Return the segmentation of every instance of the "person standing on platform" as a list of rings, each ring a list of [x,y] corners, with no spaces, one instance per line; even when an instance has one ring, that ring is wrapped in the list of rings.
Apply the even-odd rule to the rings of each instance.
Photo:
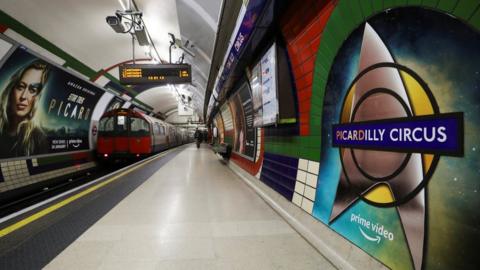
[[[194,134],[194,138],[196,139],[197,148],[199,148],[201,143],[203,139],[203,132],[201,131],[197,128]]]

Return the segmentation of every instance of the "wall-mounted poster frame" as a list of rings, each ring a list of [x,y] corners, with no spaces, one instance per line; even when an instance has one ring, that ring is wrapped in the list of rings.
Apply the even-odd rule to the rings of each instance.
[[[253,118],[253,127],[260,127],[278,124],[279,107],[278,96],[277,55],[276,43],[274,42],[255,65],[254,64],[247,76],[252,90]]]
[[[105,90],[89,81],[80,77],[74,72],[63,67],[0,33],[0,39],[2,43],[7,45],[8,50],[3,50],[2,57],[0,61],[0,91],[2,111],[2,121],[0,135],[2,142],[0,159],[15,159],[33,156],[51,155],[91,150],[90,143],[90,123],[93,119],[93,113],[101,97],[105,94]]]
[[[244,78],[238,82],[237,90],[235,94],[230,98],[229,103],[232,111],[234,122],[234,135],[233,152],[234,152],[249,160],[254,161],[256,150],[256,129],[254,126],[254,120],[252,98],[251,91],[246,79]]]

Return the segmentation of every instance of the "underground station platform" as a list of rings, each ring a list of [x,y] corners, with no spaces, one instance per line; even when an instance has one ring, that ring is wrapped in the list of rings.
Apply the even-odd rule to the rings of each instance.
[[[362,269],[424,270],[480,269],[480,154],[480,0],[101,0],[0,1],[0,270],[39,269],[201,269],[271,270]]]

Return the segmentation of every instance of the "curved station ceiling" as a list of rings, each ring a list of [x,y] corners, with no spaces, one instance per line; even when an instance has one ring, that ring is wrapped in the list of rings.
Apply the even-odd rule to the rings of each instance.
[[[102,86],[113,77],[119,78],[118,64],[133,62],[134,57],[137,63],[169,63],[169,49],[172,39],[169,33],[175,36],[177,44],[171,50],[171,63],[178,63],[184,53],[183,63],[191,64],[192,72],[192,84],[132,87],[124,92],[127,96],[151,107],[155,113],[160,113],[173,122],[187,122],[177,115],[178,102],[182,95],[191,97],[191,103],[195,115],[188,120],[202,121],[206,88],[214,54],[223,57],[225,51],[215,51],[215,42],[218,36],[219,20],[223,17],[223,22],[235,21],[242,1],[202,0],[135,0],[133,4],[126,0],[86,0],[82,1],[70,0],[30,1],[26,0],[2,1],[0,7],[5,13],[15,18],[27,27],[86,66],[98,72],[92,79]],[[136,9],[143,13],[142,17],[154,46],[140,46],[136,40],[132,48],[132,35],[117,33],[106,23],[106,17],[114,15],[117,10]],[[222,35],[230,36],[231,32],[227,32]],[[24,44],[32,44],[27,39]]]

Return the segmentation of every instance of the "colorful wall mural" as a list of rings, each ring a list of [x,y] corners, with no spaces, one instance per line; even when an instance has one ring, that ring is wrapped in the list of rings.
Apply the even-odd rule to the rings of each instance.
[[[291,4],[281,19],[282,36],[286,42],[299,104],[298,108],[300,136],[284,136],[281,127],[265,127],[260,130],[265,133],[259,179],[271,188],[388,267],[394,269],[478,269],[476,250],[480,239],[480,216],[475,209],[480,205],[479,189],[480,165],[479,147],[480,83],[480,20],[479,3],[474,1],[332,1],[304,1]],[[251,174],[256,163],[236,157],[232,160]]]
[[[479,238],[475,222],[480,216],[472,211],[471,206],[480,204],[476,191],[479,172],[475,165],[480,161],[475,149],[480,143],[473,135],[478,132],[480,94],[476,91],[480,85],[479,69],[475,63],[479,63],[480,34],[462,22],[443,13],[422,8],[406,7],[391,10],[374,16],[354,30],[339,50],[331,68],[325,91],[322,125],[322,146],[319,181],[313,215],[389,266],[398,269],[438,269],[470,264],[465,257],[474,258],[469,241]],[[461,217],[444,213],[470,213]],[[461,186],[456,185],[460,178],[462,182]],[[335,124],[344,124],[335,129]]]

